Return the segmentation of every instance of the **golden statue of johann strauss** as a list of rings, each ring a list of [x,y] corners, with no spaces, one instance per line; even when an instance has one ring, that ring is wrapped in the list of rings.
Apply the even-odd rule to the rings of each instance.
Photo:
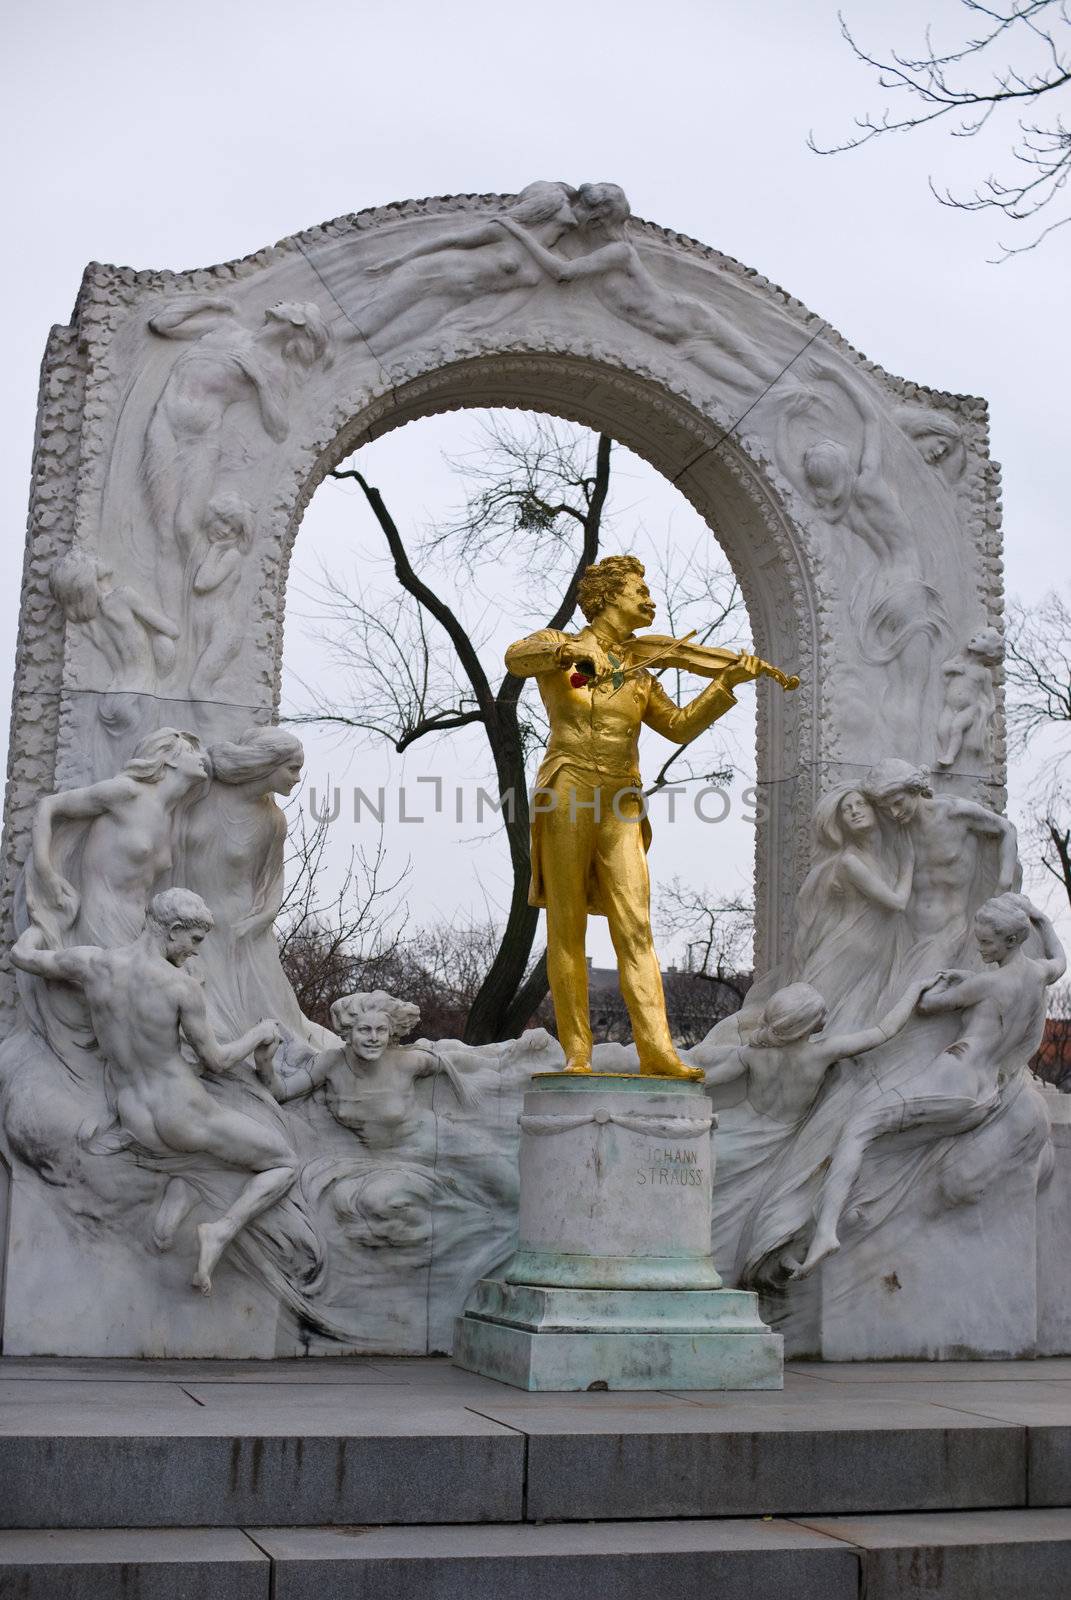
[[[680,1060],[671,1038],[650,919],[650,884],[646,856],[651,836],[638,769],[638,739],[641,722],[682,745],[691,740],[735,704],[732,687],[770,670],[756,656],[709,652],[717,667],[712,683],[687,705],[678,708],[639,659],[652,657],[633,631],[652,622],[655,610],[640,561],[632,556],[610,556],[586,569],[578,588],[578,602],[588,625],[576,635],[545,629],[509,646],[505,663],[513,675],[536,677],[552,730],[533,799],[531,903],[546,908],[549,981],[567,1072],[591,1072],[591,1043],[585,939],[588,914],[605,914],[617,956],[621,989],[630,1016],[642,1075],[702,1079]],[[669,663],[679,642],[667,639],[655,658]]]

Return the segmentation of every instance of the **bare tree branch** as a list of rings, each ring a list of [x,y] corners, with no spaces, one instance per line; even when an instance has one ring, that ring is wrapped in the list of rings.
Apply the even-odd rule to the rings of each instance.
[[[856,134],[832,145],[820,145],[812,132],[807,142],[816,153],[826,155],[856,149],[885,134],[906,132],[947,120],[954,138],[974,138],[1005,110],[1015,114],[1017,132],[1010,141],[1010,156],[1020,169],[1007,177],[989,176],[968,195],[957,195],[930,182],[931,193],[944,205],[967,211],[993,210],[1016,223],[1030,220],[1059,197],[1071,172],[1071,133],[1065,108],[1071,98],[1071,25],[1066,0],[1014,0],[1003,6],[986,5],[980,0],[960,0],[968,15],[981,22],[981,31],[968,37],[958,48],[938,54],[927,27],[923,53],[909,56],[893,50],[885,60],[863,49],[840,13],[840,30],[857,60],[876,72],[879,87],[910,98],[917,108],[898,116],[886,108],[879,117],[868,114],[855,118]],[[1071,220],[1071,213],[1050,223],[1026,245],[1001,246],[1001,259],[1036,248],[1040,241]],[[1035,121],[1035,107],[1043,101],[1052,114],[1045,122]],[[990,64],[999,48],[1001,65]]]
[[[405,923],[398,894],[409,872],[408,863],[392,876],[388,876],[382,835],[372,855],[354,850],[331,898],[322,898],[325,858],[330,824],[323,819],[310,828],[299,802],[288,833],[287,887],[277,920],[277,937],[281,961],[303,1015],[325,1027],[330,1025],[329,1010],[332,1000],[356,987],[359,971],[371,960],[385,960],[398,949]]]
[[[1005,646],[1005,678],[1008,695],[1008,724],[1014,745],[1021,751],[1042,728],[1060,725],[1071,736],[1071,606],[1054,590],[1032,609],[1017,601],[1009,605]]]
[[[685,971],[694,976],[718,983],[736,997],[737,1005],[742,1004],[751,983],[751,950],[754,934],[754,906],[738,896],[720,902],[710,891],[687,884],[677,877],[662,889],[658,901],[659,927],[669,936],[683,937],[685,942]]]
[[[1065,820],[1071,812],[1071,801],[1064,775],[1067,757],[1071,750],[1071,605],[1053,590],[1032,608],[1016,601],[1009,605],[1006,637],[1005,680],[1007,695],[1007,717],[1012,747],[1023,753],[1047,735],[1056,747],[1055,758],[1045,763],[1040,794],[1035,802],[1028,835],[1041,868],[1061,884],[1071,906],[1071,830]]]
[[[459,513],[425,532],[415,559],[381,492],[353,465],[336,470],[335,479],[356,483],[384,540],[399,588],[386,595],[374,584],[348,583],[326,569],[306,597],[330,644],[333,670],[314,687],[304,686],[308,705],[287,720],[370,733],[402,752],[420,740],[481,724],[495,772],[512,872],[508,910],[493,944],[475,942],[488,955],[480,984],[466,1002],[465,1037],[472,1044],[512,1035],[536,1015],[547,989],[545,956],[531,959],[539,912],[528,904],[530,868],[527,760],[546,735],[541,703],[525,680],[483,666],[487,616],[497,625],[501,603],[496,593],[480,612],[479,570],[522,547],[546,627],[564,629],[575,615],[578,583],[585,569],[598,559],[606,523],[613,454],[612,441],[540,415],[492,418],[476,456],[451,463],[475,485]],[[745,614],[739,587],[705,534],[691,551],[651,576],[669,627],[731,644]],[[660,788],[668,782],[689,747],[675,747],[654,784]],[[731,765],[705,762],[710,771],[686,776],[729,781]],[[427,974],[435,969],[429,945],[416,965]],[[416,960],[408,940],[396,959]],[[425,943],[448,935],[424,929],[420,934]]]

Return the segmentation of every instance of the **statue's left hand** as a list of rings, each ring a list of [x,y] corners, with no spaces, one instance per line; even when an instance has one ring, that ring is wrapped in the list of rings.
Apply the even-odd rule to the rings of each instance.
[[[759,676],[763,664],[761,658],[750,654],[742,654],[737,661],[726,669],[723,675],[723,681],[730,687],[753,680]]]

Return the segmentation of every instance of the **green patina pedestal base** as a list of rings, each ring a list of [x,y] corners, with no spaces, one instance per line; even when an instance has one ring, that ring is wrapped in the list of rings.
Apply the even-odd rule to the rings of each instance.
[[[783,1382],[782,1339],[761,1323],[756,1295],[746,1291],[722,1290],[553,1288],[488,1279],[478,1283],[456,1328],[454,1364],[529,1391],[680,1389],[780,1389]]]
[[[528,1390],[761,1389],[782,1387],[782,1339],[762,1323],[755,1293],[723,1289],[711,1252],[712,1105],[698,1083],[616,1074],[548,1074],[535,1077],[521,1114],[519,1239],[517,1251],[498,1277],[477,1283],[456,1326],[454,1361],[459,1366]]]

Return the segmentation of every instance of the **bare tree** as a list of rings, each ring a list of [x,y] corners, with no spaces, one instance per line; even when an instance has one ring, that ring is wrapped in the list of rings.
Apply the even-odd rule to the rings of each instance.
[[[331,897],[323,898],[322,887],[328,876],[324,869],[329,824],[323,819],[310,828],[299,804],[288,834],[287,890],[276,922],[281,963],[304,1015],[321,1026],[330,1027],[329,1007],[337,997],[361,987],[363,970],[376,963],[389,963],[398,953],[405,920],[399,909],[399,892],[408,872],[408,865],[392,876],[387,873],[382,837],[371,856],[355,849]]]
[[[336,584],[329,597],[336,618],[350,621],[351,631],[341,644],[352,668],[350,708],[323,701],[293,720],[353,727],[389,738],[399,752],[425,737],[477,723],[483,727],[495,775],[513,876],[511,897],[500,942],[469,1011],[464,1036],[471,1044],[506,1037],[523,1026],[547,991],[545,960],[530,963],[539,912],[528,904],[530,861],[526,758],[536,732],[520,711],[523,681],[498,669],[496,686],[480,658],[479,643],[456,608],[429,582],[430,556],[446,554],[470,570],[520,535],[525,536],[535,576],[564,578],[564,588],[545,626],[563,629],[575,610],[577,584],[586,566],[597,559],[610,477],[611,440],[577,433],[539,417],[534,424],[491,422],[484,464],[469,468],[477,483],[463,515],[425,540],[416,565],[382,495],[356,467],[335,469],[334,478],[358,484],[386,541],[402,594],[384,616],[381,606]],[[433,629],[446,637],[448,652],[432,647]],[[503,468],[495,474],[487,463],[494,458]]]
[[[1005,679],[1008,689],[1008,728],[1018,746],[1024,749],[1032,737],[1047,727],[1061,726],[1071,734],[1071,606],[1054,590],[1033,608],[1017,600],[1009,606],[1006,639]]]
[[[1010,115],[1015,125],[1008,151],[1009,166],[1004,178],[991,173],[969,193],[957,195],[930,182],[930,189],[941,204],[965,211],[994,211],[1015,224],[1028,223],[1060,198],[1071,169],[1071,129],[1065,120],[1071,96],[1071,21],[1066,0],[1008,0],[1001,5],[961,0],[973,30],[954,49],[939,51],[927,26],[922,51],[911,55],[893,51],[884,59],[862,48],[841,14],[840,31],[858,60],[878,74],[878,85],[910,103],[911,109],[899,116],[887,108],[878,117],[868,114],[855,118],[856,134],[836,144],[822,146],[811,133],[808,143],[817,154],[832,154],[856,149],[885,134],[906,132],[935,123],[945,123],[955,138],[973,138]],[[1035,248],[1048,234],[1071,221],[1071,211],[1044,225],[1026,245],[1001,245],[1002,259]]]
[[[1027,835],[1035,846],[1042,868],[1060,883],[1071,905],[1071,797],[1066,775],[1066,759],[1071,738],[1071,608],[1060,594],[1051,592],[1033,608],[1016,601],[1009,607],[1005,666],[1008,706],[1008,723],[1013,748],[1024,751],[1045,734],[1054,735],[1058,749],[1055,759],[1046,764],[1047,781],[1042,783]]]
[[[683,942],[685,950],[684,973],[690,977],[717,985],[735,999],[734,1010],[742,1004],[752,981],[752,945],[754,934],[754,907],[739,896],[725,900],[704,888],[697,889],[677,877],[661,890],[658,901],[659,929]]]
[[[530,758],[546,736],[542,708],[523,680],[504,672],[497,649],[494,669],[486,664],[487,613],[501,604],[490,600],[474,625],[462,601],[480,599],[479,574],[523,545],[526,560],[525,587],[543,615],[527,625],[566,628],[574,614],[579,577],[601,552],[611,474],[611,441],[540,415],[490,419],[481,451],[450,464],[466,479],[468,492],[461,512],[407,543],[382,495],[355,465],[335,470],[335,479],[357,484],[386,543],[399,590],[385,598],[373,589],[354,588],[326,573],[313,599],[328,630],[336,668],[330,692],[311,692],[311,706],[288,720],[356,730],[387,740],[401,753],[419,741],[470,726],[481,726],[493,770],[512,871],[510,900],[500,935],[469,1008],[463,1037],[472,1044],[508,1037],[520,1030],[536,1012],[547,991],[545,957],[532,958],[539,911],[528,904],[530,870],[528,776]],[[711,561],[709,544],[672,588],[667,609],[672,626],[689,606],[703,611],[704,638],[743,609],[738,587],[726,568]],[[464,573],[466,594],[449,599],[450,584]],[[667,781],[668,762],[655,786]]]

